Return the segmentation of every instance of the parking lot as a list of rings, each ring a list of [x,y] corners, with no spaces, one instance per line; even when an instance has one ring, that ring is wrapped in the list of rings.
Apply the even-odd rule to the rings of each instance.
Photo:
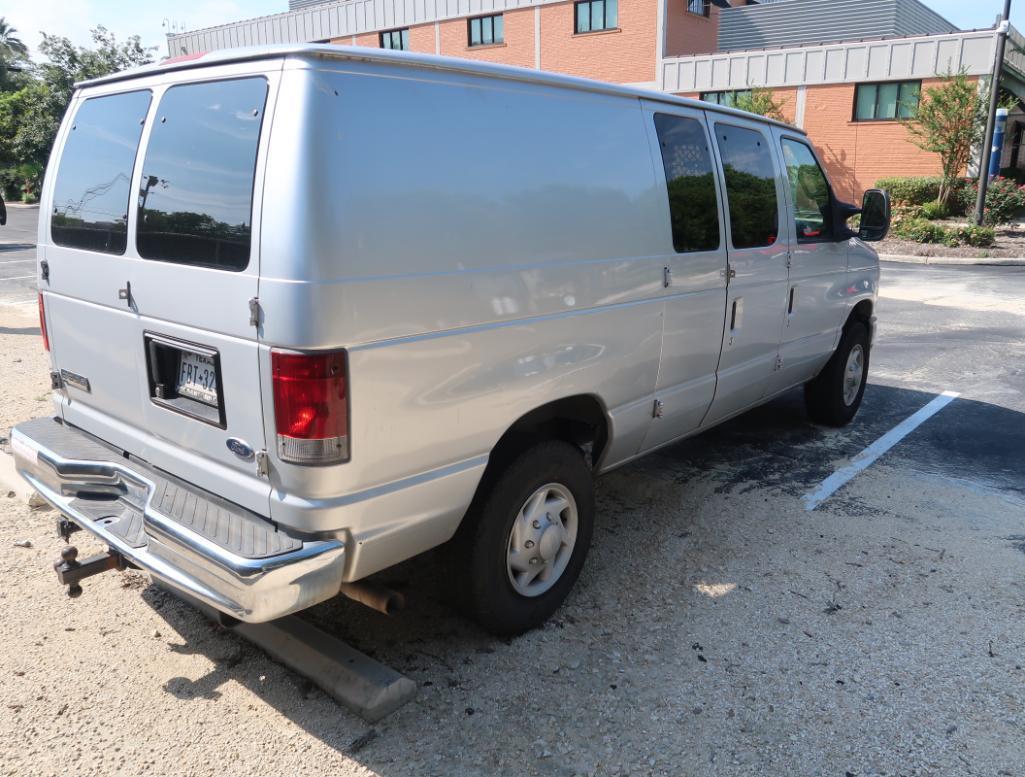
[[[0,641],[0,774],[374,774],[395,777],[418,774],[899,775],[1019,775],[1025,773],[1025,274],[1025,267],[886,265],[883,272],[878,335],[863,409],[851,428],[829,431],[807,422],[800,391],[606,476],[598,483],[598,523],[589,561],[570,600],[544,628],[513,640],[495,640],[452,613],[446,604],[446,573],[433,553],[381,575],[409,598],[409,610],[390,619],[344,599],[325,603],[303,616],[418,682],[418,698],[381,723],[368,726],[301,678],[132,573],[89,579],[81,600],[66,599],[50,566],[62,543],[52,534],[53,517],[0,494]],[[47,376],[31,304],[0,304],[0,439],[10,424],[45,407]],[[35,211],[12,209],[8,227],[0,230],[0,303],[32,302],[31,224]],[[944,392],[959,394],[810,511],[806,497],[870,446]]]
[[[8,220],[6,225],[0,228],[0,304],[16,304],[34,301],[36,296],[35,285],[35,256],[36,226],[38,219],[38,207],[8,206]]]

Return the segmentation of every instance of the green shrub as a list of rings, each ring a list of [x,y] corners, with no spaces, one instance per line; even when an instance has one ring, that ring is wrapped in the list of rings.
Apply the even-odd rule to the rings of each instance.
[[[1025,208],[1025,189],[1008,178],[997,177],[992,180],[987,188],[987,193],[984,217],[985,223],[990,225],[1007,223],[1013,219],[1016,214]],[[974,181],[969,181],[959,188],[956,198],[964,213],[969,214],[974,213],[978,195],[978,184]]]
[[[995,243],[995,228],[988,226],[964,225],[964,226],[947,227],[948,236],[955,240],[955,245],[964,245],[983,248],[990,247]]]
[[[947,210],[942,204],[937,201],[932,201],[923,204],[920,208],[920,213],[922,217],[928,220],[936,220],[946,218],[949,214]]]
[[[898,204],[916,206],[922,206],[929,202],[935,202],[938,198],[942,178],[938,177],[894,177],[881,179],[876,182],[876,188],[882,189],[889,192],[892,202]]]
[[[1001,169],[1000,176],[1012,180],[1020,186],[1025,184],[1025,168],[1006,167]]]
[[[893,226],[892,230],[895,236],[921,243],[942,243],[946,232],[942,226],[919,217],[903,220]]]
[[[995,241],[995,230],[991,227],[981,227],[973,225],[957,225],[948,227],[931,222],[923,218],[911,218],[899,222],[893,225],[892,232],[895,237],[925,244],[942,244],[952,248],[964,245],[975,247],[991,247]]]

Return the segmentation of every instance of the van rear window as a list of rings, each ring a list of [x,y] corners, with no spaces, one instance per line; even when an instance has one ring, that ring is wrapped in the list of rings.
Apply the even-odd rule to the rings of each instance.
[[[173,86],[164,93],[156,112],[142,170],[136,244],[141,258],[236,271],[244,270],[249,262],[252,225],[252,204],[257,150],[268,87],[266,79],[260,77]]]
[[[56,245],[123,255],[127,241],[127,224],[133,169],[142,128],[151,100],[149,90],[86,99],[78,109],[64,145],[56,177],[51,224],[51,238]]]

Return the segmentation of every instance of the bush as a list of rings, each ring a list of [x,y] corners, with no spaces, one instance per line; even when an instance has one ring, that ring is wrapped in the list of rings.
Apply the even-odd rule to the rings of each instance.
[[[964,225],[947,228],[948,238],[955,241],[954,245],[964,245],[984,248],[993,246],[995,239],[995,231],[993,227],[987,226]]]
[[[920,208],[920,216],[928,220],[936,220],[945,218],[949,215],[948,211],[942,204],[937,201],[931,201],[923,204]]]
[[[1008,167],[1001,169],[1000,176],[1012,180],[1020,186],[1025,184],[1025,168],[1018,168]]]
[[[900,221],[892,226],[892,230],[895,236],[921,243],[943,243],[946,231],[941,225],[935,224],[923,218],[918,217]]]
[[[935,202],[938,198],[942,178],[938,177],[894,177],[881,179],[876,182],[876,188],[888,191],[893,203],[902,205],[921,206],[929,202]]]
[[[982,227],[971,225],[960,225],[948,227],[931,222],[923,218],[911,218],[894,224],[892,231],[895,237],[927,244],[942,244],[952,248],[964,245],[975,247],[990,247],[995,241],[995,230],[991,227]]]
[[[990,225],[1007,223],[1013,219],[1016,214],[1025,208],[1025,188],[1006,178],[996,177],[990,183],[987,189],[987,193],[984,217],[985,223]],[[970,181],[959,189],[957,199],[964,212],[969,214],[974,212],[978,195],[978,182]]]

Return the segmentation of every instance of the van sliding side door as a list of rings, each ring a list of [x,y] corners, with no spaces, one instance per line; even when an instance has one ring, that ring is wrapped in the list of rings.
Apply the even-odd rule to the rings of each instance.
[[[719,357],[726,290],[726,247],[719,188],[708,125],[702,110],[652,103],[643,106],[656,177],[665,187],[660,206],[664,209],[663,262],[662,284],[665,298],[662,352],[656,388],[656,416],[642,447],[649,449],[696,430],[710,407],[715,391],[715,372]]]
[[[778,368],[778,351],[782,326],[780,310],[787,293],[788,275],[788,249],[784,176],[772,147],[774,141],[769,124],[709,111],[708,115],[714,139],[713,147],[726,203],[728,262],[728,287],[721,352],[718,366],[716,395],[704,425],[709,425],[754,405],[766,395],[770,382]]]

